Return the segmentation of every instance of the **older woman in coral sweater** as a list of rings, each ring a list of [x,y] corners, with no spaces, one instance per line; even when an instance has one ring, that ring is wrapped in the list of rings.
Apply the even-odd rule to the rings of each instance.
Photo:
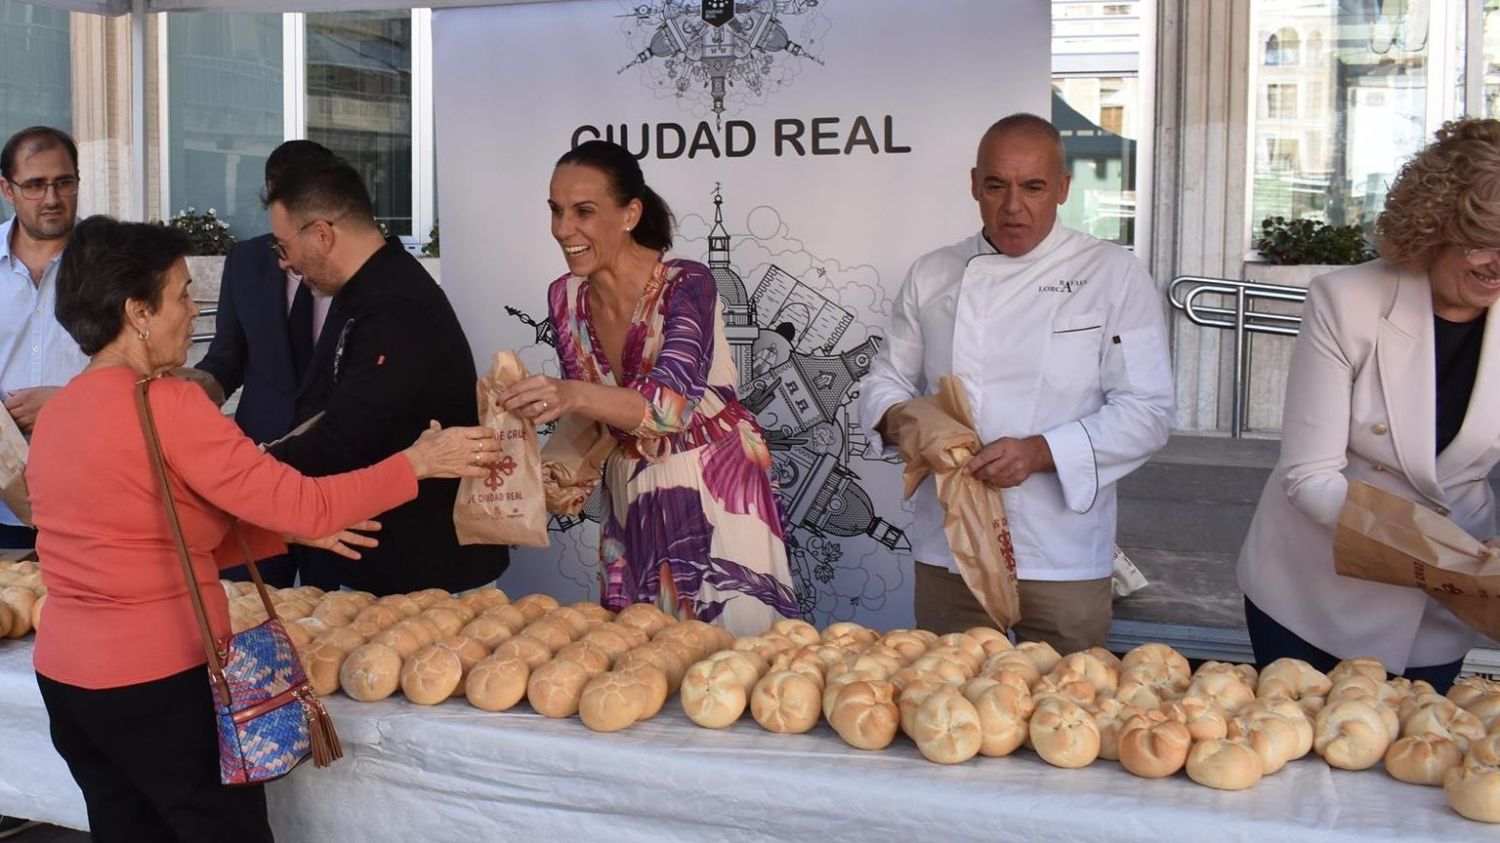
[[[217,739],[200,635],[133,401],[136,382],[156,378],[185,362],[196,308],[188,292],[187,236],[171,229],[94,217],[77,226],[59,271],[56,317],[92,361],[54,397],[38,418],[28,470],[43,578],[48,590],[45,627],[37,636],[34,668],[49,716],[52,740],[84,793],[94,840],[269,841],[264,793],[259,786],[228,788],[219,784]],[[357,558],[357,547],[374,541],[345,529],[415,497],[420,479],[483,474],[480,465],[499,449],[492,433],[482,428],[431,429],[406,449],[362,470],[315,479],[306,477],[262,452],[194,384],[163,376],[150,387],[149,396],[185,538],[216,637],[230,631],[225,596],[217,584],[218,569],[242,562],[230,527],[238,519],[254,556],[284,553],[286,540],[304,541]]]

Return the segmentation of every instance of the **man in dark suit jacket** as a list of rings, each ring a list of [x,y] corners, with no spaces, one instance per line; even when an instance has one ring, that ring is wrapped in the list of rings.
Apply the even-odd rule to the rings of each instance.
[[[476,372],[471,349],[449,301],[421,265],[398,244],[384,240],[375,223],[368,193],[357,173],[342,161],[305,162],[276,181],[266,198],[279,265],[296,272],[316,291],[334,295],[334,305],[346,320],[334,341],[330,391],[323,414],[308,431],[273,445],[268,452],[309,475],[321,476],[364,467],[408,446],[433,419],[445,426],[477,424]],[[506,568],[508,556],[504,546],[458,545],[452,515],[458,480],[423,480],[417,499],[376,517],[383,524],[377,548],[365,550],[361,561],[342,563],[341,582],[381,595],[432,587],[459,590],[494,581]]]
[[[300,305],[313,310],[294,319],[297,295],[308,297],[299,280],[281,267],[272,249],[273,237],[269,233],[234,245],[226,259],[221,279],[215,334],[205,357],[195,368],[213,377],[226,397],[242,389],[234,420],[257,443],[271,443],[322,410],[331,391],[332,356],[344,319],[328,297],[311,297]],[[257,562],[266,583],[285,588],[293,585],[300,568],[304,584],[337,589],[337,556],[314,548],[293,545],[288,554]],[[334,160],[333,152],[313,141],[295,140],[280,144],[266,160],[265,179],[268,191],[284,170],[307,161]],[[305,333],[311,320],[315,324],[322,315],[320,332],[306,336],[300,349],[291,334],[293,323]],[[249,579],[243,566],[223,572],[228,579]]]

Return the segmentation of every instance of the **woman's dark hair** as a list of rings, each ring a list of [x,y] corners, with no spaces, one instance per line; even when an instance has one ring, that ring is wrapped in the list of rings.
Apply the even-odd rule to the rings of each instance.
[[[122,222],[102,214],[78,222],[61,259],[57,283],[55,317],[87,356],[94,355],[118,337],[125,323],[125,301],[133,299],[149,302],[153,311],[160,306],[167,270],[190,251],[192,241],[184,231],[155,224]]]
[[[572,165],[589,167],[604,173],[618,202],[623,205],[634,199],[640,200],[643,208],[641,219],[631,231],[632,238],[639,244],[658,251],[671,249],[674,218],[666,202],[646,184],[637,159],[623,146],[603,140],[591,140],[577,146],[558,159],[555,166]]]

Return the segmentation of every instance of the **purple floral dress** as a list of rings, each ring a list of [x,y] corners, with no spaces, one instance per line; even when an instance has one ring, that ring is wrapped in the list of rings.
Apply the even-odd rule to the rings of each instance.
[[[621,373],[612,372],[589,318],[588,280],[570,275],[557,279],[549,288],[549,312],[565,377],[637,390],[647,401],[644,417],[634,430],[609,429],[620,444],[604,466],[606,512],[600,544],[604,606],[617,611],[632,603],[649,601],[675,616],[719,623],[737,635],[760,633],[776,620],[797,615],[784,539],[783,508],[769,473],[771,458],[756,420],[736,397],[737,374],[726,342],[716,284],[708,268],[696,262],[663,258],[636,306],[624,343]]]

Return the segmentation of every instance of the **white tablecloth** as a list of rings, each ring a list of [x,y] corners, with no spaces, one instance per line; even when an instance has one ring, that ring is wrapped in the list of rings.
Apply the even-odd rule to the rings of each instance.
[[[280,841],[537,839],[610,841],[810,839],[878,841],[998,840],[1265,843],[1274,839],[1444,841],[1500,838],[1500,828],[1468,822],[1447,808],[1441,789],[1403,785],[1377,769],[1356,773],[1333,770],[1315,756],[1295,762],[1251,791],[1232,793],[1202,788],[1180,775],[1164,780],[1140,780],[1107,761],[1076,772],[1052,768],[1029,752],[950,767],[929,764],[904,740],[880,753],[850,749],[823,725],[808,735],[782,736],[764,732],[750,718],[723,732],[693,726],[671,702],[659,718],[615,734],[592,734],[576,719],[553,721],[521,708],[489,715],[456,700],[436,707],[415,707],[399,699],[363,705],[339,696],[329,700],[347,756],[326,771],[306,766],[268,788],[272,823]],[[0,812],[77,827],[87,825],[81,796],[47,739],[47,720],[30,668],[31,647],[26,641],[0,643]]]

